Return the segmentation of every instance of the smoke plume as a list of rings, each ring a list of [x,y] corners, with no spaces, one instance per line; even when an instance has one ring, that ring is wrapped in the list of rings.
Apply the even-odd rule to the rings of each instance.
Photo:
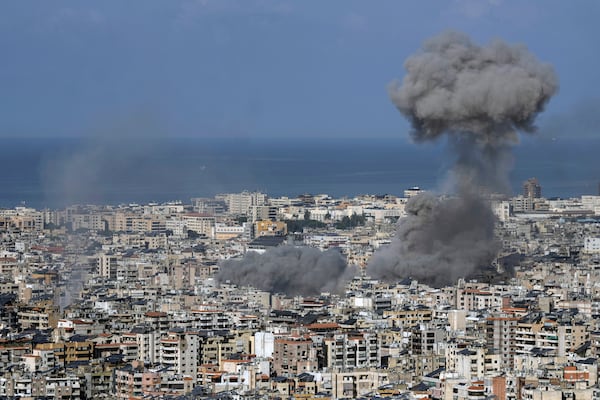
[[[345,259],[338,251],[330,250],[322,252],[318,249],[310,247],[298,247],[286,245],[271,249],[261,254],[254,252],[249,252],[241,259],[226,260],[221,264],[217,279],[221,282],[229,281],[237,285],[248,285],[258,289],[275,293],[284,293],[290,295],[304,295],[308,296],[317,295],[323,292],[338,292],[342,289],[344,284],[352,275],[352,269],[347,267]]]
[[[157,181],[162,178],[150,158],[159,144],[159,140],[166,136],[166,130],[157,114],[143,109],[120,117],[107,118],[108,122],[103,121],[77,141],[71,142],[70,145],[45,160],[42,170],[42,177],[46,194],[46,201],[59,207],[69,206],[75,204],[100,204],[139,201],[144,199],[136,198],[136,192],[150,181]]]
[[[422,51],[408,58],[405,65],[407,72],[402,82],[393,81],[388,88],[391,99],[401,113],[411,121],[413,129],[411,133],[415,142],[432,141],[444,135],[448,137],[449,150],[455,155],[455,163],[449,176],[454,195],[438,198],[428,194],[410,199],[406,207],[407,217],[399,221],[397,235],[389,246],[375,253],[367,268],[373,277],[391,281],[406,277],[412,277],[436,287],[454,283],[458,277],[470,277],[481,267],[490,266],[499,248],[494,235],[495,218],[487,201],[480,194],[484,192],[509,192],[508,174],[512,161],[511,149],[518,141],[517,132],[535,132],[534,120],[558,88],[557,80],[551,66],[541,63],[522,46],[512,46],[498,40],[485,47],[474,45],[467,36],[454,32],[447,32],[426,42]]]
[[[369,273],[374,277],[387,281],[396,281],[408,276],[435,287],[439,287],[455,283],[458,278],[473,275],[478,268],[491,262],[499,249],[499,245],[494,236],[495,217],[487,203],[477,195],[465,192],[460,196],[443,198],[427,193],[411,198],[408,202],[405,209],[407,216],[399,221],[396,236],[390,245],[375,252],[369,264]]]
[[[412,137],[417,142],[434,140],[445,134],[449,135],[451,145],[457,151],[459,171],[460,179],[471,179],[473,184],[497,190],[508,191],[507,175],[510,164],[510,149],[518,140],[517,132],[535,132],[534,119],[558,89],[557,79],[551,66],[540,62],[522,45],[512,46],[498,39],[485,47],[476,46],[466,35],[456,32],[447,32],[427,41],[420,52],[408,58],[405,65],[407,72],[402,82],[394,81],[388,86],[389,95],[399,111],[412,122]]]

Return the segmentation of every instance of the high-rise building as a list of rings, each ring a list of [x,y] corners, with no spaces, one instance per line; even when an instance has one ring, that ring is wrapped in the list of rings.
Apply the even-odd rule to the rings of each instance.
[[[516,350],[515,337],[516,328],[520,318],[503,314],[489,316],[486,321],[486,331],[487,347],[495,353],[500,355],[501,359],[501,367],[509,369],[513,367],[514,363],[514,355]]]
[[[534,177],[527,180],[523,183],[523,196],[527,198],[541,198],[541,185],[540,185],[538,180]]]
[[[198,334],[194,332],[186,332],[181,329],[174,329],[168,332],[166,336],[160,339],[159,358],[161,364],[173,368],[177,374],[190,376],[196,383],[199,358],[200,346],[200,338]]]
[[[253,206],[259,206],[266,205],[267,201],[267,198],[266,194],[258,192],[249,192],[245,191],[241,193],[237,193],[221,194],[214,197],[218,200],[223,200],[227,206],[229,214],[234,215],[244,215],[248,216],[250,212],[250,208]]]

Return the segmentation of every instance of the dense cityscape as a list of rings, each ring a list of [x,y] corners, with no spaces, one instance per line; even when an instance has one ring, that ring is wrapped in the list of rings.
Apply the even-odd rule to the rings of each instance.
[[[452,400],[600,400],[600,188],[598,72],[598,2],[475,0],[401,2],[254,0],[55,1],[11,2],[0,5],[0,85],[5,95],[0,97],[0,281],[0,399],[113,399],[326,400],[355,399]]]
[[[495,220],[495,234],[501,245],[493,262],[446,285],[429,285],[410,276],[392,282],[369,277],[370,258],[393,241],[396,230],[406,216],[405,206],[424,192],[417,187],[406,190],[404,196],[370,195],[336,199],[324,194],[273,198],[258,192],[233,193],[192,199],[191,203],[133,204],[115,206],[81,205],[59,210],[39,210],[23,207],[0,210],[1,333],[0,354],[0,397],[77,399],[94,398],[341,398],[374,397],[479,400],[493,396],[499,400],[594,399],[599,398],[597,357],[599,344],[600,287],[597,267],[600,263],[600,196],[560,199],[543,199],[540,184],[534,178],[524,183],[523,194],[512,198],[491,197]],[[277,291],[277,283],[265,291],[243,283],[254,281],[250,275],[233,284],[220,270],[229,261],[243,262],[252,254],[264,256],[286,246],[338,253],[346,262],[348,275],[341,289],[308,294]],[[289,263],[277,267],[298,279]],[[302,278],[315,282],[324,279],[316,273]]]

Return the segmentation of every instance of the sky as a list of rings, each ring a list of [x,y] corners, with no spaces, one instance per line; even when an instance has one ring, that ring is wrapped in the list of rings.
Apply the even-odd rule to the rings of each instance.
[[[71,1],[21,0],[0,2],[0,137],[87,137],[99,128],[132,118],[145,120],[131,129],[156,130],[173,137],[256,137],[279,138],[310,137],[345,138],[406,136],[410,126],[392,105],[385,87],[390,81],[404,77],[403,61],[418,50],[425,40],[448,29],[466,33],[482,45],[496,38],[526,45],[540,60],[553,65],[560,80],[560,89],[539,121],[551,135],[590,135],[599,124],[600,50],[596,39],[600,36],[600,1],[528,0],[366,1],[344,0],[133,0]]]

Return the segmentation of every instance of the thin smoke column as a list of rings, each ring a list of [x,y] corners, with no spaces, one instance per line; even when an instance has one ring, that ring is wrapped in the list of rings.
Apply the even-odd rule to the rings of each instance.
[[[411,199],[407,205],[408,217],[400,221],[397,235],[390,246],[375,253],[368,267],[371,276],[387,280],[394,280],[410,276],[435,286],[454,283],[456,278],[470,276],[480,267],[491,263],[499,246],[493,236],[494,218],[489,206],[478,194],[484,191],[509,192],[508,173],[512,158],[511,149],[518,141],[518,132],[533,133],[535,129],[534,120],[558,89],[557,79],[552,67],[540,62],[522,45],[513,46],[497,40],[484,47],[476,46],[466,35],[455,32],[446,32],[427,41],[420,52],[408,58],[405,65],[407,72],[402,82],[394,81],[388,87],[390,98],[400,112],[410,120],[413,128],[411,133],[415,142],[434,141],[445,135],[456,161],[450,174],[456,195],[444,198],[424,197]]]
[[[353,268],[348,268],[344,257],[337,251],[333,250],[321,251],[315,248],[286,245],[267,250],[265,253],[248,252],[243,258],[227,260],[222,263],[216,279],[221,282],[229,282],[242,286],[251,286],[261,290],[277,293],[284,293],[290,295],[301,295],[310,296],[317,295],[323,292],[338,292],[342,289],[345,282],[352,277]]]

